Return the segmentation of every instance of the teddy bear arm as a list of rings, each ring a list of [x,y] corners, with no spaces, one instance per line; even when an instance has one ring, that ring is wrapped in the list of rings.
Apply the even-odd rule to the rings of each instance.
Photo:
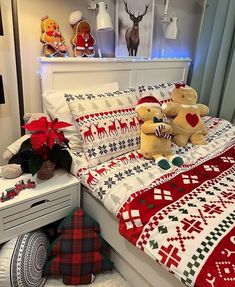
[[[171,134],[172,132],[172,127],[170,125],[166,124],[163,125],[163,130],[162,131],[168,134]]]
[[[71,43],[72,45],[76,45],[76,41],[77,35],[74,35],[71,39]]]
[[[53,42],[53,38],[50,36],[49,36],[45,33],[41,35],[41,42],[44,43],[52,43]]]
[[[2,160],[8,161],[12,158],[14,154],[9,150],[7,148],[3,153],[2,158],[4,159]]]
[[[208,132],[205,126],[204,126],[202,130],[202,135],[204,135],[204,136],[208,134]]]
[[[209,111],[209,109],[206,105],[202,104],[197,104],[197,106],[200,112],[200,116],[203,117],[207,115],[208,115]]]
[[[32,135],[29,134],[25,135],[20,138],[13,143],[11,145],[7,147],[5,152],[3,154],[3,159],[7,161],[12,158],[12,156],[16,154],[19,150],[21,146],[21,144],[31,136]]]
[[[47,42],[45,40],[45,34],[43,33],[40,37],[40,41],[43,43]]]
[[[162,109],[164,114],[168,116],[176,116],[178,113],[181,107],[181,105],[177,103],[166,103],[168,104],[163,104]]]
[[[146,134],[151,134],[155,132],[156,128],[156,125],[158,124],[153,123],[149,123],[145,122],[141,127],[141,131]]]

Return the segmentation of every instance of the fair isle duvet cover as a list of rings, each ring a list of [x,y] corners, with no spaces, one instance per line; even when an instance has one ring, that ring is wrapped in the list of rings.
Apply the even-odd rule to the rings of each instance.
[[[138,151],[128,153],[94,168],[82,170],[81,175],[82,183],[90,190],[92,194],[100,200],[108,210],[118,218],[120,234],[134,245],[142,250],[173,274],[187,286],[206,287],[235,287],[235,127],[230,123],[221,119],[207,117],[205,121],[208,130],[207,145],[203,146],[193,146],[189,143],[185,148],[173,147],[174,151],[183,157],[185,164],[179,168],[172,167],[169,171],[163,171],[151,160],[145,160]]]

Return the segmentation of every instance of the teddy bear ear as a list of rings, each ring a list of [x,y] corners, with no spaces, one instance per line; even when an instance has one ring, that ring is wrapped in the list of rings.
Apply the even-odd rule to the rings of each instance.
[[[44,116],[45,118],[45,116],[49,119],[44,113],[25,113],[23,117],[23,119],[25,123],[26,124],[34,120],[38,120],[39,118]]]
[[[175,86],[176,89],[178,89],[182,87],[185,87],[186,86],[185,83],[176,83]]]
[[[31,116],[31,113],[25,113],[23,117],[24,122],[27,123],[29,120]]]

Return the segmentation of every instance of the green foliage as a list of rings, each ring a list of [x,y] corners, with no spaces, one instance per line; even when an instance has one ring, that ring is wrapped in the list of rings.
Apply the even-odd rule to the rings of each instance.
[[[43,162],[43,160],[41,156],[39,155],[32,154],[30,158],[28,163],[29,169],[32,175],[36,174],[41,167]]]
[[[56,166],[61,167],[68,171],[69,172],[71,167],[72,161],[72,159],[69,152],[68,151],[65,146],[61,146],[57,144],[55,144],[51,150],[49,152],[49,158]]]
[[[20,148],[21,152],[29,150],[32,150],[32,146],[30,142],[30,138],[26,140],[22,143]]]
[[[52,147],[53,148],[48,150],[46,159],[43,159],[43,156],[39,154],[32,153],[28,162],[28,166],[30,171],[33,175],[37,173],[41,167],[44,160],[48,160],[52,161],[55,165],[56,167],[60,167],[64,169],[68,172],[70,172],[70,170],[72,162],[72,158],[68,150],[67,149],[67,145],[62,145],[56,144]],[[28,150],[32,150],[32,147],[29,140],[29,142],[24,142],[24,144],[23,148]]]

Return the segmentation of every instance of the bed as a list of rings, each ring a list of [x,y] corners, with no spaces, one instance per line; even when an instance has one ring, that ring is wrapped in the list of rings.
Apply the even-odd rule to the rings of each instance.
[[[234,252],[235,248],[234,213],[234,153],[234,138],[235,130],[233,125],[221,119],[206,117],[205,122],[209,133],[207,139],[209,145],[193,147],[190,143],[184,148],[173,147],[175,152],[184,155],[185,164],[180,168],[173,168],[166,172],[158,169],[153,161],[145,161],[136,149],[115,157],[90,168],[82,167],[82,159],[80,153],[74,153],[74,174],[79,175],[84,186],[82,196],[82,207],[100,223],[102,234],[112,247],[112,257],[116,267],[133,286],[138,287],[151,286],[178,287],[188,285],[215,287],[220,286],[233,286],[235,279]],[[41,58],[41,80],[45,103],[45,92],[52,90],[61,90],[62,97],[65,89],[88,88],[91,84],[103,84],[114,81],[118,81],[120,90],[130,87],[136,88],[140,85],[146,86],[165,82],[186,81],[190,59],[141,60],[101,59],[49,59]],[[215,259],[208,263],[210,270],[201,268],[207,257]],[[222,233],[227,235],[222,241],[218,240]],[[213,252],[216,241],[220,242],[214,254]],[[66,98],[71,102],[71,93]],[[140,217],[140,213],[145,214],[145,217]],[[196,245],[197,239],[200,244]],[[212,252],[214,257],[209,256]],[[154,199],[149,198],[154,195]],[[129,108],[128,113],[132,112]]]

